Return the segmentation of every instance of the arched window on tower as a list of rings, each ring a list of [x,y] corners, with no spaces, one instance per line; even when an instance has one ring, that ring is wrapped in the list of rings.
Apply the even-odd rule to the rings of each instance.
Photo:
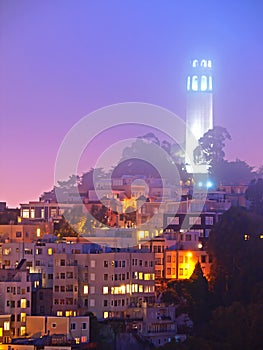
[[[211,91],[212,91],[213,88],[212,83],[212,76],[209,76],[208,81],[208,90]]]
[[[208,60],[207,63],[208,68],[212,68],[212,61],[210,60]]]
[[[202,67],[206,68],[207,66],[207,61],[206,60],[202,60],[201,63],[201,67]]]
[[[198,91],[198,79],[197,75],[194,75],[192,78],[192,90],[194,91]]]
[[[187,78],[187,91],[190,91],[191,87],[191,78],[189,75]]]
[[[202,75],[201,78],[201,91],[206,91],[207,89],[207,77],[204,75]]]
[[[192,67],[195,67],[193,68],[198,67],[198,61],[196,58],[194,61],[193,59]]]

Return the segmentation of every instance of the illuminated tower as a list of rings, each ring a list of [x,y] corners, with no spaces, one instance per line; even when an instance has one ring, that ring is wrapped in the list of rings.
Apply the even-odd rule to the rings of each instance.
[[[213,95],[212,66],[212,61],[204,59],[200,60],[194,59],[191,63],[191,71],[187,78],[187,100],[186,123],[186,162],[188,165],[189,172],[200,173],[207,172],[207,165],[196,164],[194,160],[194,151],[198,145],[198,141],[203,134],[213,127]]]

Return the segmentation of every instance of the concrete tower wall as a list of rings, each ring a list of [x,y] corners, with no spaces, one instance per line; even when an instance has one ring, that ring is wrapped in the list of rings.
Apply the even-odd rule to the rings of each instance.
[[[198,145],[198,141],[209,129],[213,128],[213,92],[212,69],[212,64],[211,60],[193,60],[191,63],[191,68],[190,73],[187,78],[187,101],[186,124],[186,163],[189,164],[188,170],[195,173],[207,171],[207,166],[194,163],[194,159],[193,152]]]

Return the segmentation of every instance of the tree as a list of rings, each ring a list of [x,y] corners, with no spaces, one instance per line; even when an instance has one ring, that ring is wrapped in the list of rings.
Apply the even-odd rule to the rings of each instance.
[[[54,234],[60,239],[61,239],[64,237],[78,237],[78,234],[68,222],[63,215],[62,218],[58,224],[57,223],[54,230]]]
[[[249,350],[251,349],[258,350],[262,349],[263,339],[262,326],[263,328],[263,319],[262,315],[263,309],[263,305],[255,305],[251,304],[246,306],[239,302],[235,302],[228,307],[218,307],[213,313],[210,324],[209,334],[214,343],[221,349],[227,349],[232,350],[236,349]]]
[[[211,166],[224,160],[225,153],[224,153],[223,149],[225,146],[225,140],[231,140],[231,136],[225,128],[220,126],[215,126],[214,128],[207,131],[199,140],[199,145],[194,151],[194,157],[196,164],[202,163],[207,164]]]
[[[251,167],[245,162],[237,159],[236,161],[230,161],[222,160],[218,162],[213,164],[210,169],[210,174],[213,181],[216,186],[219,186],[220,184],[229,185],[244,185],[248,184],[251,180],[253,176],[252,172],[253,168]]]
[[[261,178],[260,178],[256,180],[255,179],[251,181],[245,193],[246,199],[250,201],[250,204],[249,209],[253,212],[258,214],[263,215],[263,179]]]
[[[263,218],[248,212],[244,209],[239,207],[233,207],[223,214],[221,219],[214,227],[209,235],[208,244],[208,252],[212,257],[213,261],[211,269],[211,281],[210,285],[214,292],[218,302],[226,305],[234,301],[239,301],[244,303],[248,303],[253,299],[253,295],[255,288],[263,279],[263,262],[262,257],[263,239],[260,239],[263,229]]]
[[[208,287],[208,282],[206,278],[203,273],[200,262],[197,262],[194,270],[189,280],[188,291],[191,296],[190,305],[190,314],[189,312],[190,317],[198,327],[204,323],[208,321],[210,310],[210,297]]]
[[[160,177],[161,175],[169,184],[178,184],[178,180],[184,179],[187,178],[186,172],[183,164],[179,164],[177,152],[178,149],[165,140],[161,142],[153,133],[150,133],[138,138],[133,142],[131,146],[127,147],[123,150],[122,156],[118,165],[113,172],[113,177],[125,174],[142,174],[148,176]],[[178,173],[180,178],[178,179]]]

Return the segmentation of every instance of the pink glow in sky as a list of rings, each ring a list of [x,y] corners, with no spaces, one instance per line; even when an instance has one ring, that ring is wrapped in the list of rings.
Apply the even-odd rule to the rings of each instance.
[[[262,5],[261,1],[165,1],[130,0],[125,1],[65,1],[1,0],[0,5],[0,153],[0,201],[6,201],[9,206],[16,206],[22,202],[37,199],[42,192],[51,189],[54,183],[54,164],[59,147],[65,135],[78,120],[96,109],[119,102],[139,101],[155,104],[169,109],[184,119],[186,106],[186,79],[189,60],[195,57],[212,58],[214,67],[214,123],[227,128],[232,137],[225,150],[227,159],[233,160],[237,158],[247,161],[252,166],[262,165],[263,133],[262,115],[263,105],[263,38]],[[92,161],[96,154],[95,149],[90,156]]]

